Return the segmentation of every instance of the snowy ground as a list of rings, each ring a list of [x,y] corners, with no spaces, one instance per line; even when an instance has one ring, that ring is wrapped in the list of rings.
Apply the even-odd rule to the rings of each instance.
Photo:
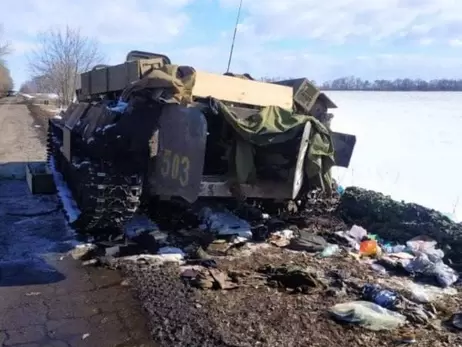
[[[462,143],[460,132],[462,128],[462,118],[460,111],[462,104],[462,93],[452,92],[419,93],[389,92],[327,92],[339,108],[334,111],[335,117],[333,123],[334,130],[357,134],[357,142],[350,169],[335,169],[335,175],[343,186],[355,185],[389,194],[395,199],[418,203],[455,216],[457,220],[462,220],[462,186],[459,182],[462,172],[462,165],[458,159]]]

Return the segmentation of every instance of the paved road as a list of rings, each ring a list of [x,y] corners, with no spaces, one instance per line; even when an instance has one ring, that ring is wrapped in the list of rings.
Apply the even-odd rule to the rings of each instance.
[[[89,347],[132,346],[152,346],[139,305],[127,287],[121,285],[122,279],[115,271],[86,268],[67,254],[75,237],[65,224],[56,196],[39,196],[30,194],[24,179],[0,179],[0,346],[43,347],[64,347],[85,346]],[[16,104],[14,99],[0,101],[0,172],[7,177],[9,172],[19,176],[25,160],[40,160],[44,158],[44,148],[25,105]]]

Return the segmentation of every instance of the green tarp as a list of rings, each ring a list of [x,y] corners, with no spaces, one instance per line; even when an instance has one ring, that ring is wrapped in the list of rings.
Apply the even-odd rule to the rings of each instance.
[[[310,141],[304,165],[306,175],[312,185],[322,188],[330,192],[332,182],[330,172],[334,162],[334,149],[329,130],[323,124],[313,117],[305,115],[298,115],[289,110],[274,106],[265,107],[246,118],[240,118],[228,107],[222,102],[214,99],[213,106],[217,112],[224,117],[237,133],[235,156],[235,162],[237,179],[239,183],[245,183],[252,179],[255,173],[254,156],[255,152],[253,146],[265,146],[275,144],[282,144],[300,135],[306,123],[311,122]],[[299,148],[293,148],[293,156],[297,155]]]

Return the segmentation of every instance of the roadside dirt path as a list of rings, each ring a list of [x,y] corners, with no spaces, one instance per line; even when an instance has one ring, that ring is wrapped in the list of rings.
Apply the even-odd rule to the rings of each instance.
[[[97,347],[120,347],[153,346],[138,303],[128,288],[122,285],[122,277],[115,271],[83,267],[68,254],[74,243],[74,235],[67,227],[55,196],[39,196],[30,194],[26,182],[21,179],[4,179],[9,178],[21,178],[24,171],[24,162],[30,160],[43,160],[45,156],[43,133],[34,128],[34,121],[25,105],[12,98],[0,100],[0,329],[0,346],[43,347],[72,347],[76,346]]]
[[[42,143],[37,136],[37,130],[40,126],[29,116],[26,105],[17,104],[18,98],[5,98],[0,100],[0,178],[23,178],[25,174],[23,162],[33,160],[44,160],[45,156],[43,149]]]

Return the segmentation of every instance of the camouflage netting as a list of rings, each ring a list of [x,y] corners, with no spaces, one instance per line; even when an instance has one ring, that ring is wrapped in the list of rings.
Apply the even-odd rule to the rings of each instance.
[[[349,187],[345,191],[341,199],[338,212],[347,223],[360,225],[367,229],[369,233],[376,234],[386,240],[403,243],[416,236],[426,235],[437,241],[439,245],[446,253],[446,257],[457,263],[462,262],[462,223],[456,223],[446,216],[439,212],[413,203],[398,202],[389,197],[377,192],[356,187]]]

